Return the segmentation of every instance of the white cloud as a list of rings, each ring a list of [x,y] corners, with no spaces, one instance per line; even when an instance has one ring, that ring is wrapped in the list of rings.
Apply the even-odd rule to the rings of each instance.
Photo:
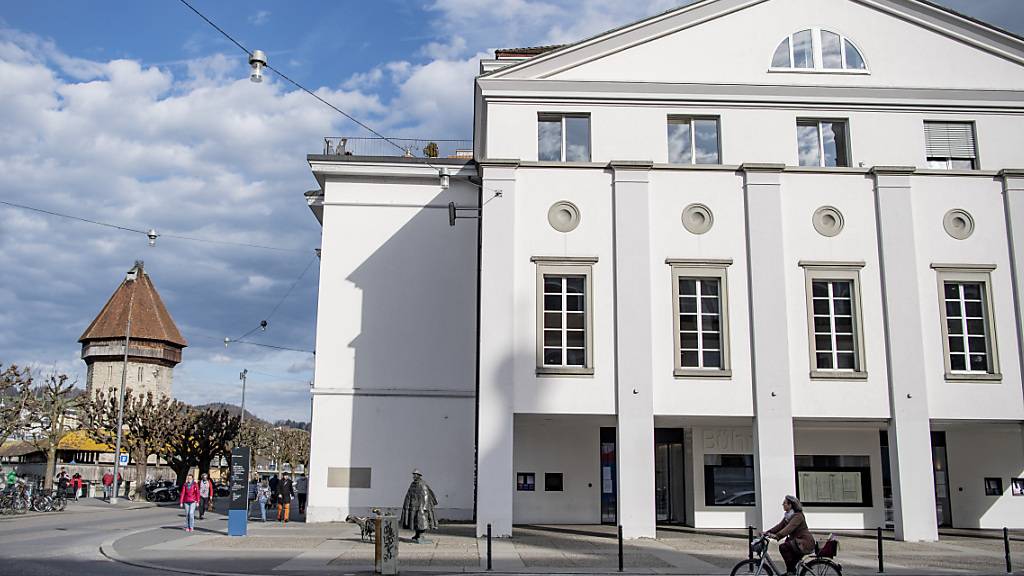
[[[249,17],[248,21],[255,26],[261,26],[268,23],[272,12],[265,10],[260,10],[256,12],[256,13]]]

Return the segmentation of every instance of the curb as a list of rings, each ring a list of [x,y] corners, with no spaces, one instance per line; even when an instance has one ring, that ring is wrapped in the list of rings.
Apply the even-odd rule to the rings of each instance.
[[[185,568],[170,567],[126,558],[115,551],[114,544],[117,540],[153,530],[153,528],[145,528],[110,537],[101,543],[99,549],[101,555],[112,561],[131,566],[163,572],[167,572],[205,576],[276,576],[266,574],[252,573],[216,572]]]

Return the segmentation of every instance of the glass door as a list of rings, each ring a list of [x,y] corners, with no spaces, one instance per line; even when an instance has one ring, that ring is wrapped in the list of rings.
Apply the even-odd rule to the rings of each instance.
[[[948,474],[948,463],[945,433],[941,431],[931,432],[935,489],[937,522],[940,527],[947,527],[952,526],[950,496]]]
[[[616,428],[601,428],[600,433],[601,503],[601,522],[605,524],[613,524],[617,522],[616,479]]]
[[[684,429],[655,429],[655,509],[657,522],[681,524],[685,522],[684,439]]]

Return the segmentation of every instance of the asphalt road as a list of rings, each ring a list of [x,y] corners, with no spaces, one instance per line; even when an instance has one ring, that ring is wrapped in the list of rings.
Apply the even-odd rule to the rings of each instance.
[[[82,576],[153,576],[156,572],[111,561],[99,552],[100,544],[111,537],[131,531],[176,522],[179,510],[175,507],[132,509],[113,509],[102,503],[79,503],[69,502],[67,511],[16,517],[0,516],[0,575],[35,576],[67,575]]]

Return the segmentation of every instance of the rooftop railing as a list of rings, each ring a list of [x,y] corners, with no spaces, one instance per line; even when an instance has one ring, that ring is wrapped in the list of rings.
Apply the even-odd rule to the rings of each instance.
[[[356,137],[324,137],[324,155],[381,156],[452,158],[460,158],[471,159],[473,155],[473,140],[437,139],[423,139]]]

